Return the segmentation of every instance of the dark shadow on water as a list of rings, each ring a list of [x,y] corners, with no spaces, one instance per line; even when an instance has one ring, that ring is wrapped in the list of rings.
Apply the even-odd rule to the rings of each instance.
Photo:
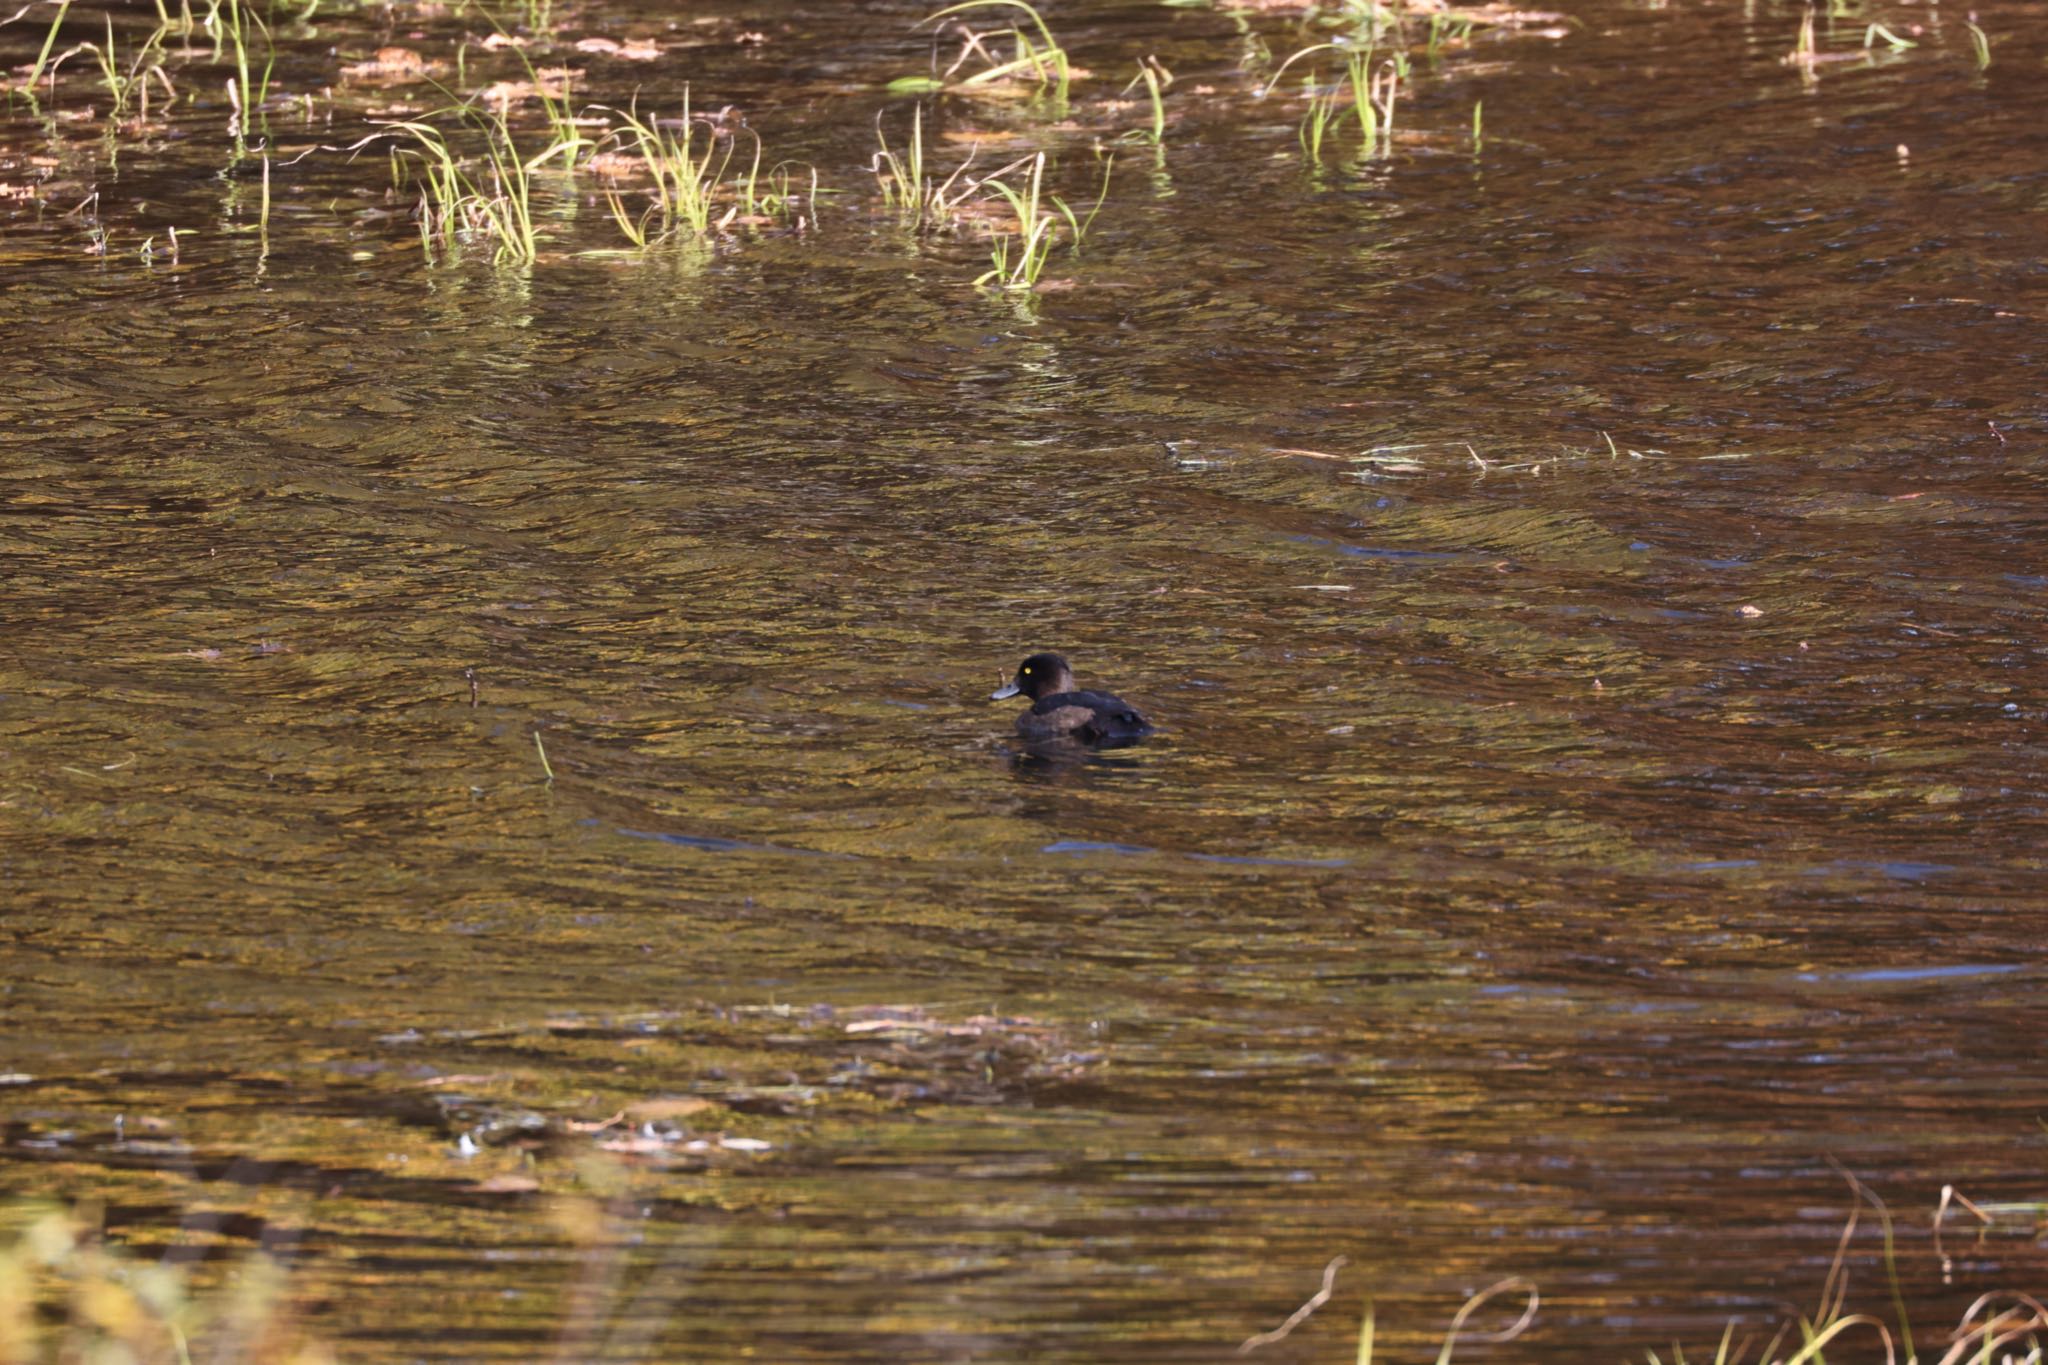
[[[1347,858],[1296,858],[1273,856],[1217,854],[1179,851],[1118,842],[1078,840],[1059,840],[1045,846],[1039,851],[1050,854],[1075,855],[1107,854],[1112,855],[1150,855],[1232,865],[1317,868],[1322,867],[1332,868],[1350,866],[1354,860]]]
[[[817,857],[850,856],[817,850],[713,836],[694,835],[670,831],[646,831],[614,826],[617,833],[629,838],[650,840],[673,846],[715,853],[752,852]]]
[[[1023,743],[1013,742],[1003,746],[1012,772],[1021,778],[1049,781],[1062,781],[1090,774],[1128,774],[1148,767],[1141,755],[1131,751],[1136,746],[1126,746],[1113,750],[1098,749],[1072,742]]]

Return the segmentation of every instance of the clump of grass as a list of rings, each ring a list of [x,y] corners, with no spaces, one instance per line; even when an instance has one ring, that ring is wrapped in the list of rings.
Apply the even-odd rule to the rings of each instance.
[[[870,169],[875,176],[885,205],[909,226],[915,228],[923,226],[932,187],[924,172],[924,153],[922,131],[922,105],[914,106],[911,135],[903,155],[899,156],[889,145],[879,111],[876,121],[879,150],[872,156]]]
[[[1816,22],[1814,10],[1809,6],[1804,12],[1795,39],[1794,50],[1784,59],[1787,64],[1811,67],[1817,59]]]
[[[634,246],[643,249],[677,236],[703,238],[719,233],[743,218],[751,225],[781,220],[800,229],[806,226],[805,209],[811,209],[810,226],[816,226],[815,207],[819,192],[816,168],[784,160],[763,169],[765,145],[755,130],[692,114],[687,88],[680,119],[642,116],[636,107],[603,110],[621,122],[599,147],[614,146],[629,160],[637,158],[649,181],[648,202],[637,214],[628,208],[625,196],[617,189],[606,190],[606,202],[616,226]],[[740,135],[752,138],[754,154],[743,173],[735,167]],[[799,170],[809,170],[807,189],[799,180]]]
[[[403,136],[409,143],[394,150],[394,173],[402,182],[415,172],[421,186],[417,215],[422,242],[430,261],[441,260],[465,246],[488,245],[494,264],[530,265],[538,255],[538,236],[533,222],[532,199],[535,175],[557,157],[574,154],[575,143],[558,140],[535,155],[522,156],[503,112],[487,118],[465,109],[482,134],[483,150],[473,175],[438,126],[417,120],[392,123],[379,136]]]
[[[533,95],[540,104],[554,145],[565,150],[571,161],[590,142],[584,136],[570,104],[571,73],[567,70],[545,71],[536,68],[527,55],[524,47],[516,44],[512,48],[525,70]],[[493,18],[492,23],[498,34],[509,39],[510,35]]]
[[[201,25],[215,39],[214,61],[221,61],[228,47],[232,47],[236,75],[228,87],[233,114],[229,132],[240,148],[251,120],[267,98],[268,85],[275,65],[275,48],[268,25],[240,0],[213,0]],[[264,58],[260,79],[253,75],[251,53],[255,37],[262,37]]]
[[[1028,29],[1021,22],[991,35],[962,27],[962,51],[951,66],[938,78],[908,78],[890,84],[896,90],[945,88],[957,72],[978,56],[987,65],[958,82],[959,89],[970,90],[1013,80],[1028,80],[1043,89],[1050,89],[1056,101],[1065,102],[1074,72],[1066,50],[1057,42],[1039,12],[1024,0],[963,0],[927,16],[923,23],[936,23],[947,18],[984,9],[1014,10],[1030,23]],[[1010,39],[1013,54],[1006,59],[989,50],[989,38]]]
[[[982,181],[980,185],[1002,197],[1016,218],[1017,232],[997,234],[991,248],[992,268],[974,281],[975,285],[1022,292],[1035,288],[1060,237],[1059,225],[1065,222],[1069,249],[1077,251],[1106,199],[1114,159],[1105,162],[1101,191],[1085,219],[1079,217],[1063,199],[1042,189],[1046,157],[1042,151],[1028,160],[1029,170],[1022,190],[1014,187],[1000,177],[1025,163],[1015,163]]]
[[[1750,1354],[1750,1341],[1736,1342],[1734,1321],[1728,1323],[1710,1359],[1714,1365],[1821,1365],[1844,1358],[1847,1335],[1863,1330],[1876,1338],[1876,1348],[1848,1358],[1919,1361],[1900,1283],[1895,1233],[1888,1208],[1861,1181],[1837,1166],[1852,1189],[1852,1204],[1822,1287],[1816,1311],[1784,1323],[1757,1354]],[[2042,1365],[2048,1358],[2048,1305],[2025,1293],[1982,1294],[1965,1310],[1935,1365]],[[1447,1365],[1460,1342],[1505,1342],[1517,1338],[1533,1324],[1541,1301],[1534,1283],[1521,1277],[1509,1277],[1470,1297],[1454,1316],[1435,1360]],[[1882,1229],[1881,1261],[1897,1337],[1885,1320],[1871,1313],[1849,1312],[1848,1254],[1866,1206],[1875,1212]],[[1242,1356],[1284,1339],[1333,1297],[1337,1273],[1349,1260],[1338,1255],[1325,1266],[1321,1287],[1276,1328],[1245,1339],[1238,1349]],[[1526,1301],[1517,1320],[1498,1332],[1469,1331],[1468,1322],[1493,1299],[1506,1294],[1521,1294]],[[2048,1205],[2026,1204],[1979,1207],[1945,1187],[1935,1221],[1937,1255],[1943,1218],[1952,1200],[1989,1225],[1994,1209],[2037,1219]],[[1356,1354],[1357,1365],[1372,1365],[1376,1322],[1374,1303],[1369,1297],[1364,1304]],[[1671,1346],[1671,1365],[1689,1365],[1683,1346]],[[1665,1365],[1665,1357],[1648,1350],[1647,1365]]]
[[[642,249],[680,233],[698,237],[709,236],[714,228],[715,196],[732,162],[735,142],[709,121],[692,116],[686,91],[681,119],[669,123],[650,115],[643,119],[635,109],[607,111],[618,114],[623,126],[610,137],[640,160],[652,183],[649,205],[637,216],[630,213],[618,191],[607,191],[607,203],[624,236]],[[722,227],[741,210],[736,201],[718,226]]]
[[[1859,1180],[1837,1166],[1851,1188],[1854,1201],[1824,1281],[1817,1310],[1781,1327],[1754,1359],[1754,1365],[1825,1365],[1826,1352],[1850,1331],[1863,1328],[1876,1336],[1886,1359],[1919,1360],[1900,1282],[1893,1224],[1886,1204]],[[1970,1305],[1949,1337],[1950,1346],[1939,1358],[1939,1365],[2000,1361],[2008,1365],[2041,1365],[2048,1336],[2048,1307],[2026,1294],[1985,1294]],[[1865,1205],[1876,1213],[1882,1230],[1881,1262],[1898,1335],[1895,1341],[1887,1322],[1871,1314],[1846,1312],[1849,1290],[1847,1255]],[[1744,1365],[1749,1359],[1744,1346],[1733,1347],[1734,1323],[1729,1324],[1712,1359],[1715,1365]],[[1686,1365],[1685,1351],[1673,1344],[1673,1365]],[[1949,1200],[1945,1190],[1942,1208],[1936,1215],[1937,1247],[1941,1216]],[[1649,1365],[1664,1365],[1655,1351],[1645,1354]],[[1797,1343],[1788,1341],[1796,1327]]]
[[[885,203],[912,230],[938,230],[952,226],[959,205],[976,191],[977,184],[971,181],[956,191],[955,187],[972,164],[974,152],[942,182],[934,182],[925,172],[921,106],[914,109],[912,133],[902,156],[889,146],[878,114],[877,129],[879,149],[870,163]]]
[[[1980,71],[1987,69],[1991,62],[1990,40],[1986,31],[1972,19],[1965,19],[1964,26],[1971,38],[1976,64]]]
[[[1380,111],[1374,93],[1371,50],[1353,50],[1346,52],[1346,82],[1352,94],[1352,106],[1359,125],[1365,154],[1369,156],[1378,143],[1380,132]]]
[[[514,8],[521,23],[530,33],[543,34],[552,31],[552,0],[517,0]]]
[[[1268,94],[1288,68],[1301,59],[1323,51],[1341,52],[1345,63],[1345,81],[1362,138],[1361,155],[1368,156],[1391,154],[1395,111],[1406,68],[1405,59],[1397,55],[1375,65],[1373,48],[1322,42],[1291,53],[1260,91]],[[1309,105],[1300,129],[1300,139],[1309,161],[1320,161],[1322,145],[1336,117],[1336,91],[1325,91],[1312,76],[1309,86]]]
[[[740,216],[754,224],[782,221],[800,228],[804,226],[802,211],[805,205],[815,206],[818,190],[816,167],[784,160],[762,170],[765,149],[763,141],[755,130],[742,126],[741,130],[753,139],[753,156],[744,177],[735,177],[732,189]],[[808,193],[797,188],[795,172],[800,165],[810,170]]]
[[[746,216],[756,221],[778,219],[800,230],[806,226],[804,211],[807,207],[811,210],[808,226],[817,227],[816,205],[820,191],[816,168],[805,163],[786,161],[776,163],[764,175],[759,169],[761,155],[759,138],[756,134],[756,157],[739,194]],[[808,190],[799,189],[795,173],[800,166],[809,171]]]
[[[1336,91],[1322,88],[1313,75],[1307,83],[1308,92],[1306,109],[1298,131],[1298,136],[1306,159],[1312,164],[1319,164],[1322,159],[1323,145],[1338,114]]]
[[[139,97],[139,118],[146,122],[150,116],[149,99],[152,79],[159,84],[168,98],[166,109],[176,102],[177,91],[163,65],[163,41],[168,29],[160,27],[150,34],[124,70],[116,55],[111,16],[107,16],[107,48],[97,54],[103,78],[112,103],[110,117],[116,124],[124,118],[131,98]]]
[[[1349,28],[1352,40],[1368,47],[1376,46],[1383,35],[1391,33],[1405,36],[1406,6],[1384,0],[1342,0],[1336,7],[1338,20]]]
[[[158,82],[174,104],[177,92],[163,66],[163,40],[168,30],[160,27],[149,35],[130,61],[124,65],[120,59],[111,14],[105,16],[105,43],[83,42],[67,50],[48,65],[53,84],[57,72],[72,56],[90,52],[99,67],[103,84],[109,95],[109,124],[117,127],[126,120],[131,102],[140,103],[140,119],[147,120],[149,113],[149,95],[152,80]]]
[[[1391,155],[1396,105],[1404,74],[1403,63],[1394,58],[1373,68],[1370,53],[1352,52],[1347,58],[1347,82],[1352,90],[1354,106],[1362,132],[1364,155]]]
[[[31,93],[50,59],[50,54],[54,48],[58,34],[68,11],[71,0],[62,0],[53,18],[38,56],[26,74],[23,87]]]
[[[1454,1315],[1437,1358],[1438,1365],[1447,1365],[1459,1340],[1489,1343],[1504,1343],[1516,1339],[1532,1325],[1541,1303],[1535,1284],[1521,1277],[1508,1277],[1469,1297]],[[1237,1349],[1242,1356],[1284,1339],[1332,1298],[1337,1272],[1347,1264],[1350,1258],[1339,1255],[1325,1266],[1320,1289],[1300,1306],[1278,1328],[1246,1338]],[[1523,1311],[1509,1327],[1491,1332],[1470,1332],[1466,1326],[1470,1319],[1493,1299],[1507,1293],[1520,1293],[1526,1297]],[[1364,1305],[1356,1355],[1357,1365],[1372,1365],[1376,1318],[1374,1303],[1369,1297]]]
[[[1165,125],[1163,93],[1173,82],[1173,74],[1154,56],[1149,55],[1138,62],[1138,74],[1121,92],[1127,94],[1141,84],[1146,86],[1152,110],[1151,126],[1148,140],[1155,145],[1162,144]]]
[[[190,0],[180,0],[180,13],[174,19],[167,9],[163,0],[154,0],[154,5],[159,18],[159,33],[165,36],[175,35],[187,39],[198,25],[190,6]]]
[[[141,1365],[146,1362],[225,1358],[276,1361],[283,1365],[327,1365],[334,1359],[324,1348],[306,1341],[281,1307],[282,1269],[261,1251],[250,1256],[221,1290],[202,1296],[179,1265],[142,1260],[103,1239],[96,1212],[28,1204],[6,1211],[11,1234],[0,1246],[0,1361],[90,1361],[97,1365]],[[217,1338],[223,1349],[209,1352],[203,1348]]]
[[[1467,41],[1474,26],[1474,21],[1471,17],[1446,10],[1438,10],[1431,13],[1426,45],[1426,53],[1433,58],[1439,55],[1446,45]]]

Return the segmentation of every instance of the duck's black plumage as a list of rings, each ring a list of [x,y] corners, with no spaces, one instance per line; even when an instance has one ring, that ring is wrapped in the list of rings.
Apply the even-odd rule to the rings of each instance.
[[[1021,695],[1032,699],[1033,705],[1017,718],[1018,734],[1032,742],[1069,741],[1097,748],[1110,748],[1133,744],[1154,731],[1144,716],[1128,703],[1110,693],[1075,689],[1071,668],[1062,655],[1043,651],[1023,660],[1013,681],[991,695],[993,701]]]

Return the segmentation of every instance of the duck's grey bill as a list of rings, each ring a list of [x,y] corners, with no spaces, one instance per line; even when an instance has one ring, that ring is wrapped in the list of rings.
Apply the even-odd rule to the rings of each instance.
[[[1003,700],[1019,695],[1021,690],[1013,680],[990,695],[990,700]]]

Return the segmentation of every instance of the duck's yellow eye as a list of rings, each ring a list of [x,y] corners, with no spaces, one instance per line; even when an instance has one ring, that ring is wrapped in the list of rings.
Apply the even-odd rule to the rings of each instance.
[[[1026,667],[1021,670],[1023,674],[1029,676],[1033,671],[1030,667]]]

